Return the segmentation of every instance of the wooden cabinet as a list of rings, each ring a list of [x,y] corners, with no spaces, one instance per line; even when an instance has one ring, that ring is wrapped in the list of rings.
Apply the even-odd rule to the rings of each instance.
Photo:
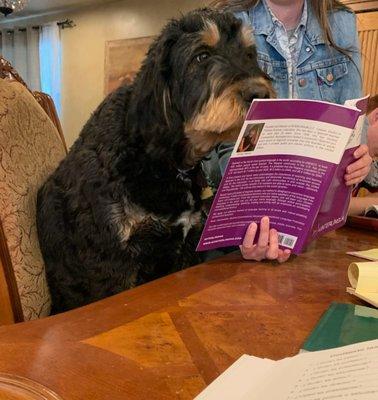
[[[362,58],[362,70],[364,93],[374,95],[378,94],[378,11],[373,11],[375,12],[357,13],[357,19],[358,29],[360,41]]]
[[[354,10],[357,15],[357,22],[362,54],[362,70],[364,93],[374,95],[378,94],[378,0],[343,0],[342,2]]]
[[[378,0],[344,0],[343,3],[347,5],[351,8],[356,12],[362,12],[378,10]]]

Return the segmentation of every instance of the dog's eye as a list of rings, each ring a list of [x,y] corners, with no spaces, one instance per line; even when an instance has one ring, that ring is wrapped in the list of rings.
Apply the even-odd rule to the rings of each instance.
[[[195,57],[196,62],[200,63],[204,61],[210,57],[210,53],[208,52],[204,52],[199,54]]]

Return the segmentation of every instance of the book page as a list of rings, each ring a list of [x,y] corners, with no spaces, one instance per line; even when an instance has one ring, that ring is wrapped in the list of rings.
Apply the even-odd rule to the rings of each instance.
[[[355,127],[347,145],[346,150],[353,148],[355,148],[361,144],[365,122],[368,105],[369,99],[369,95],[359,99],[351,99],[346,101],[344,105],[357,108],[360,112],[360,115],[358,119]]]
[[[239,399],[245,395],[248,391],[252,390],[253,386],[260,380],[269,375],[269,372],[276,362],[268,359],[263,359],[247,355],[243,355],[229,368],[214,381],[202,392],[194,400],[208,400],[231,399]]]
[[[259,222],[263,216],[270,216],[271,227],[278,231],[280,246],[291,249],[296,254],[300,253],[306,242],[315,218],[335,172],[337,164],[341,159],[359,115],[359,110],[328,103],[305,100],[255,100],[252,105],[240,134],[213,204],[197,250],[206,250],[215,248],[241,244],[248,225],[251,221]]]
[[[373,319],[373,318],[378,320],[378,310],[371,308],[373,307],[368,307],[357,305],[355,305],[355,315],[357,316]],[[378,336],[378,330],[376,329],[373,331],[377,333]]]
[[[295,356],[278,361],[273,361],[254,357],[244,356],[237,361],[196,398],[196,400],[332,400],[378,400],[378,339],[327,350],[302,353]]]
[[[292,358],[277,362],[273,373],[269,376],[269,380],[263,382],[245,395],[241,400],[258,400],[262,399],[277,400],[317,400],[321,399],[338,400],[378,400],[378,340],[374,340],[334,349],[315,352],[303,353]]]
[[[349,290],[352,294],[359,295],[367,301],[371,300],[373,304],[378,304],[378,262],[362,262],[360,263],[353,263],[349,265],[348,271],[348,275],[349,281],[355,293]]]
[[[347,254],[357,257],[373,261],[378,261],[378,248],[374,248],[372,249],[361,251],[347,252]]]
[[[361,299],[377,308],[378,308],[378,295],[373,293],[364,293],[356,292],[356,290],[350,287],[347,287],[346,292],[347,290],[347,293],[351,294]]]

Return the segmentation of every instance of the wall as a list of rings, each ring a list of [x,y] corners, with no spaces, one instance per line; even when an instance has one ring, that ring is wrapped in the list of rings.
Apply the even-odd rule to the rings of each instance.
[[[83,124],[103,98],[104,88],[104,76],[105,42],[109,40],[113,40],[154,35],[158,33],[168,18],[178,15],[180,11],[187,11],[205,3],[200,0],[187,0],[183,1],[171,0],[142,0],[132,0],[119,2],[93,8],[88,11],[82,11],[68,16],[78,25],[73,29],[66,29],[62,31],[63,64],[63,90],[62,97],[63,115],[62,124],[69,146],[77,136]]]
[[[61,120],[68,147],[72,144],[77,137],[83,125],[104,97],[104,75],[105,41],[156,35],[167,20],[189,10],[205,5],[208,1],[204,0],[124,0],[97,6],[92,6],[67,13],[42,17],[37,19],[20,21],[24,25],[42,23],[53,20],[72,19],[77,26],[72,29],[65,29],[61,31],[62,48],[62,113]]]

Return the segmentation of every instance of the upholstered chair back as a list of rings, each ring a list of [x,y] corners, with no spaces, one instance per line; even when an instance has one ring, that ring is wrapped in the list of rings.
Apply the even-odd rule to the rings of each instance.
[[[50,296],[47,284],[44,265],[39,246],[36,227],[36,205],[37,191],[46,179],[56,168],[66,154],[65,146],[56,127],[30,91],[20,82],[0,79],[0,307],[10,303],[15,321],[29,320],[50,315]],[[4,294],[2,287],[7,286],[8,294]],[[0,323],[12,322],[6,320],[2,322],[0,316]]]

